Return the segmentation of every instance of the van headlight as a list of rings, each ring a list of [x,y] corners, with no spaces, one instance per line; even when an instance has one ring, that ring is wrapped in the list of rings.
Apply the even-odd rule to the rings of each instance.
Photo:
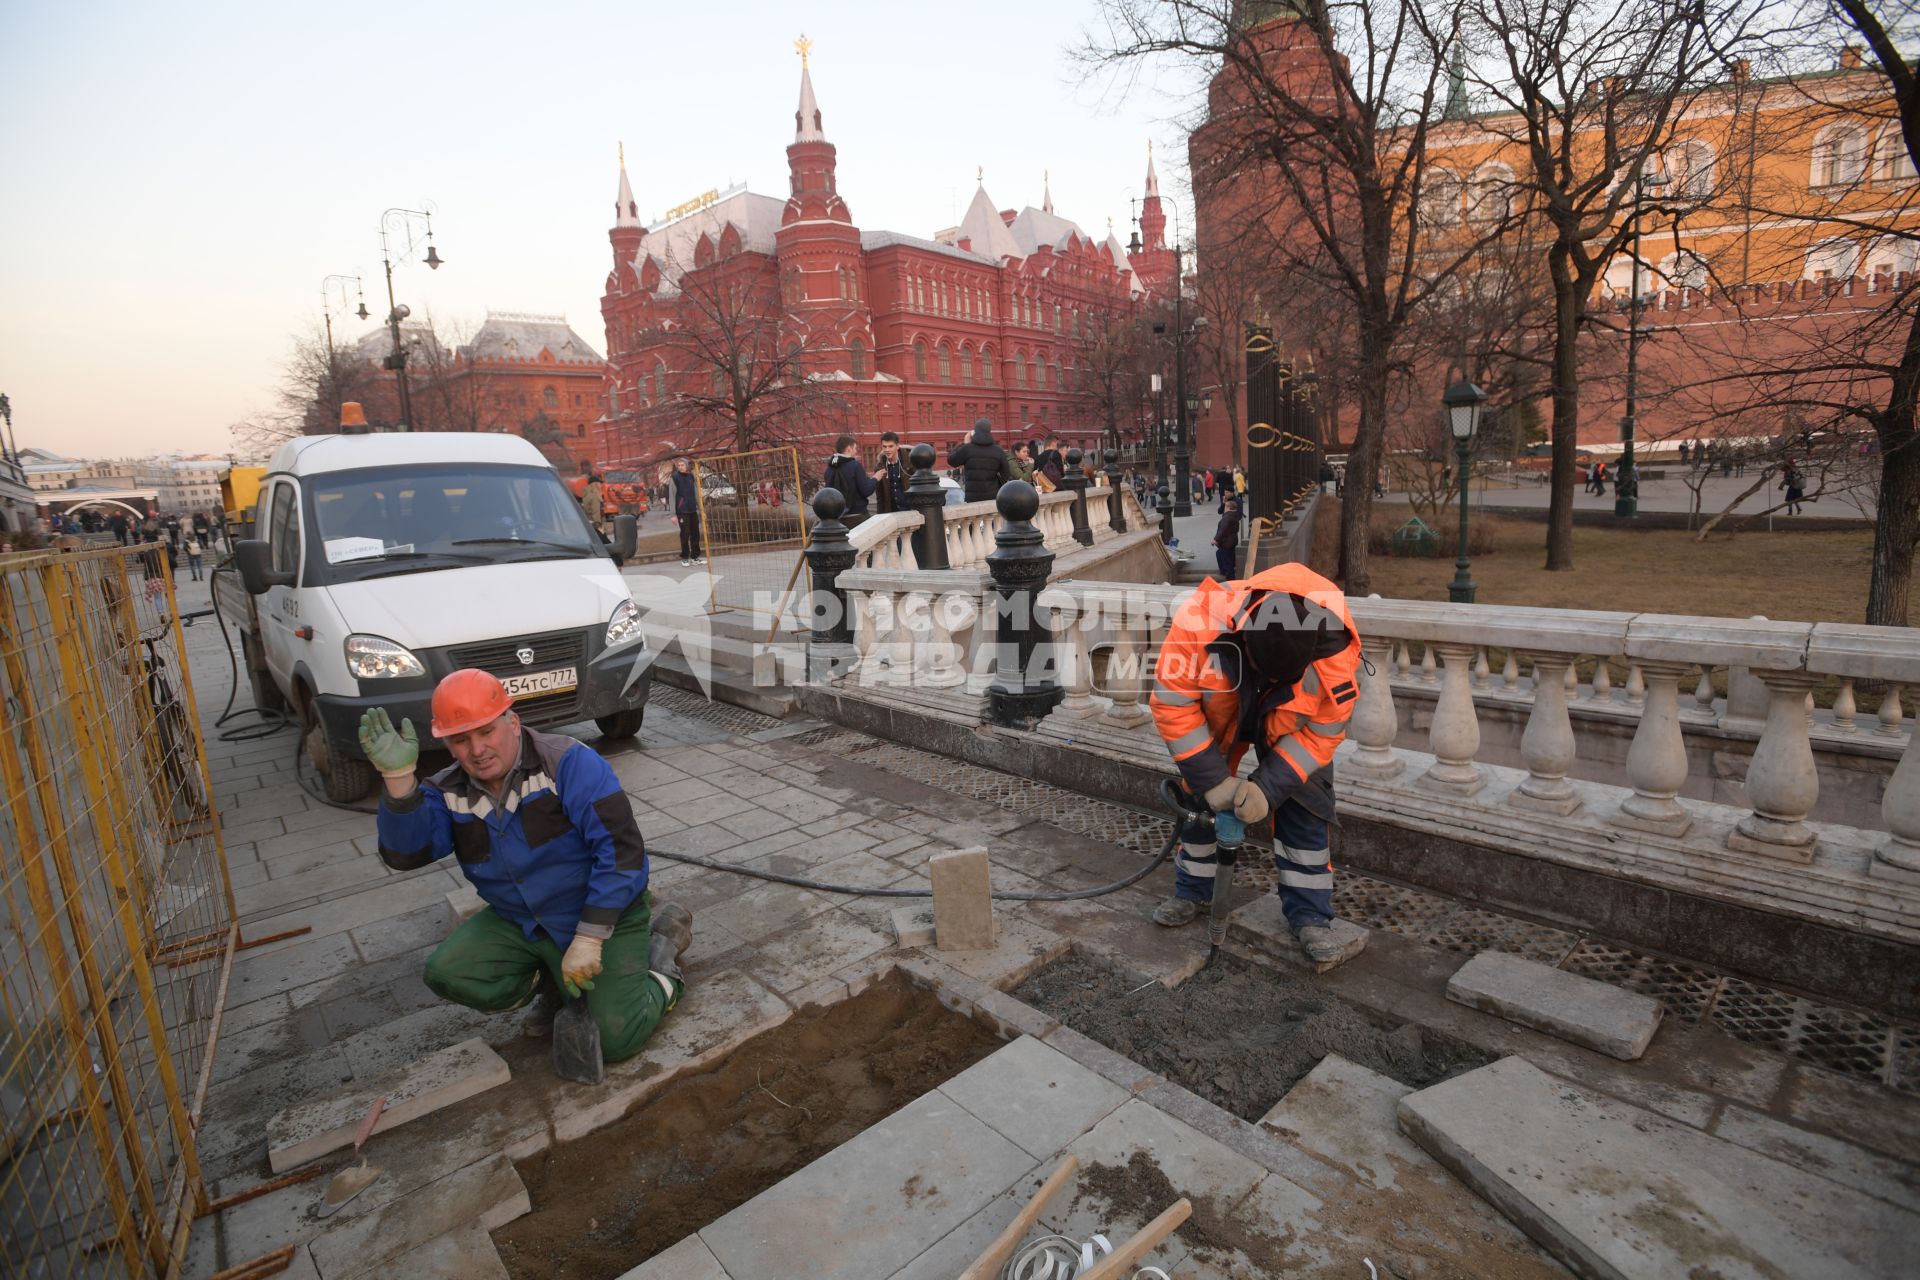
[[[346,661],[351,675],[360,680],[422,676],[426,673],[423,664],[410,650],[392,641],[374,635],[354,634],[347,637],[344,645]]]
[[[628,599],[617,605],[606,629],[605,642],[608,648],[618,647],[642,638],[641,625],[641,612],[634,600]]]

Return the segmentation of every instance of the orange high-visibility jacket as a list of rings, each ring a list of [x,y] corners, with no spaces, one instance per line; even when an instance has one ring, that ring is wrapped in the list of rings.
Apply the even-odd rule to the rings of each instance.
[[[1250,744],[1266,748],[1253,776],[1275,806],[1292,795],[1324,819],[1332,819],[1330,764],[1358,695],[1357,672],[1361,658],[1360,640],[1342,592],[1333,583],[1298,563],[1287,563],[1236,582],[1204,581],[1178,610],[1157,660],[1150,707],[1157,727],[1190,790],[1199,795],[1235,773]],[[1327,610],[1344,625],[1352,639],[1341,652],[1312,663],[1292,689],[1260,689],[1254,672],[1241,670],[1240,650],[1228,637],[1259,616],[1259,601],[1273,593],[1294,593]],[[1266,707],[1254,734],[1242,736],[1243,696],[1261,696]]]

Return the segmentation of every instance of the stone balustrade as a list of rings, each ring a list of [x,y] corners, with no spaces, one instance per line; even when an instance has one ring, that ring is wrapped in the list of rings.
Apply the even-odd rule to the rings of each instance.
[[[848,541],[855,551],[854,567],[863,569],[910,570],[919,568],[912,542],[913,533],[924,526],[919,513],[908,511],[871,515],[848,532]]]

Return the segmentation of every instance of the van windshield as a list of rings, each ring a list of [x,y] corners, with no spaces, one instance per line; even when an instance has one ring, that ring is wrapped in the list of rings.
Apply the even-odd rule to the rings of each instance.
[[[389,574],[485,563],[600,556],[600,539],[591,532],[580,509],[554,472],[530,467],[446,463],[323,473],[305,481],[307,508],[322,573],[329,581],[350,581]]]

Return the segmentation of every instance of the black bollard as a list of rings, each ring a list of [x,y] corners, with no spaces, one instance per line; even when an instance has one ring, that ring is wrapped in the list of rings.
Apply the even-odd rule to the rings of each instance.
[[[1156,513],[1160,522],[1160,527],[1163,544],[1171,544],[1174,534],[1172,517],[1173,513],[1169,505],[1169,488],[1165,485],[1160,485],[1156,491]]]
[[[987,567],[993,579],[996,619],[994,677],[988,692],[988,720],[1006,727],[1031,727],[1062,699],[1064,691],[1057,681],[1051,633],[1039,615],[1038,596],[1045,585],[1055,556],[1044,548],[1042,534],[1032,522],[1039,509],[1039,495],[1031,484],[1016,480],[1002,485],[995,499],[1003,523],[996,533],[996,550],[987,556]]]
[[[1082,468],[1084,454],[1076,448],[1067,450],[1062,487],[1075,495],[1072,505],[1073,536],[1082,546],[1091,546],[1094,541],[1088,518],[1086,493],[1088,486],[1088,480]]]
[[[810,656],[809,675],[834,674],[854,657],[847,593],[838,584],[839,575],[853,566],[857,553],[849,542],[847,526],[840,521],[846,505],[844,495],[836,488],[822,487],[810,502],[817,519],[805,553],[812,584],[809,602],[811,645],[826,648],[819,670]]]
[[[1115,449],[1109,448],[1103,451],[1104,472],[1109,490],[1108,503],[1109,527],[1116,533],[1127,532],[1121,492],[1122,474],[1117,462],[1118,454]]]
[[[931,444],[922,443],[914,446],[908,457],[913,470],[906,487],[905,501],[907,508],[920,514],[924,523],[912,536],[918,568],[925,570],[944,570],[950,567],[944,530],[945,492],[934,469],[936,454]]]

